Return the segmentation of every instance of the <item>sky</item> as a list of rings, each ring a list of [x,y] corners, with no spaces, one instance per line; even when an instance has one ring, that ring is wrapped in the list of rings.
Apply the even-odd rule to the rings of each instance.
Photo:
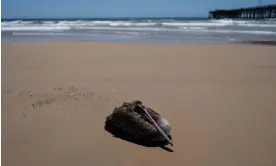
[[[208,10],[213,10],[219,8],[225,9],[254,6],[258,5],[260,0],[2,0],[2,18],[75,18],[86,17],[90,18],[109,17],[180,17],[208,17]],[[262,0],[261,5],[276,4],[276,0]]]

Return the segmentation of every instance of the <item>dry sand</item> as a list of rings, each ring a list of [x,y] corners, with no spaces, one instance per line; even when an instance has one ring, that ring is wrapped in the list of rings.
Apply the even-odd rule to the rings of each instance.
[[[152,165],[165,166],[172,165],[195,166],[276,166],[276,47],[252,45],[186,45],[152,44],[99,43],[79,42],[41,42],[39,43],[2,43],[2,166],[90,166],[94,165],[103,166],[117,165],[121,166]],[[172,124],[173,152],[169,152],[159,147],[143,147],[114,137],[104,130],[105,117],[110,114],[115,107],[126,101],[136,100],[140,100],[150,107],[167,117]]]

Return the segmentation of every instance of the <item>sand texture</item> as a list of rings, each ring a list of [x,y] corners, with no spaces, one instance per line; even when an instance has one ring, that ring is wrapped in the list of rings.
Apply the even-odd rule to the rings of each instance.
[[[79,42],[47,42],[29,43],[2,43],[2,166],[129,166],[147,166],[151,165],[166,166],[172,165],[195,166],[276,166],[276,47],[255,45],[195,45],[149,44],[101,43]],[[116,138],[103,129],[105,118],[123,101],[140,100],[146,105],[168,118],[172,125],[171,133],[174,147],[168,146],[172,151],[158,147],[145,147]]]

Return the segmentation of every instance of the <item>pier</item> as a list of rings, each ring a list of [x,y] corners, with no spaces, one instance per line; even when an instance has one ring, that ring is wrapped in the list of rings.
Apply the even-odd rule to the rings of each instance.
[[[274,5],[258,6],[254,7],[242,8],[236,9],[224,10],[220,9],[212,11],[209,12],[209,18],[212,19],[267,19],[276,18],[276,4]]]

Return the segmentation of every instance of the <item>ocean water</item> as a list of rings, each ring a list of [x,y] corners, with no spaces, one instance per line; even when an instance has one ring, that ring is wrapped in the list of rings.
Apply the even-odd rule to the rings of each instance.
[[[1,20],[1,25],[2,41],[33,41],[56,40],[96,41],[129,42],[151,42],[196,43],[237,43],[245,41],[276,41],[276,20],[232,20],[226,19],[220,20],[216,20],[200,18],[125,18],[109,19],[32,19],[18,20],[14,19],[6,20]]]

